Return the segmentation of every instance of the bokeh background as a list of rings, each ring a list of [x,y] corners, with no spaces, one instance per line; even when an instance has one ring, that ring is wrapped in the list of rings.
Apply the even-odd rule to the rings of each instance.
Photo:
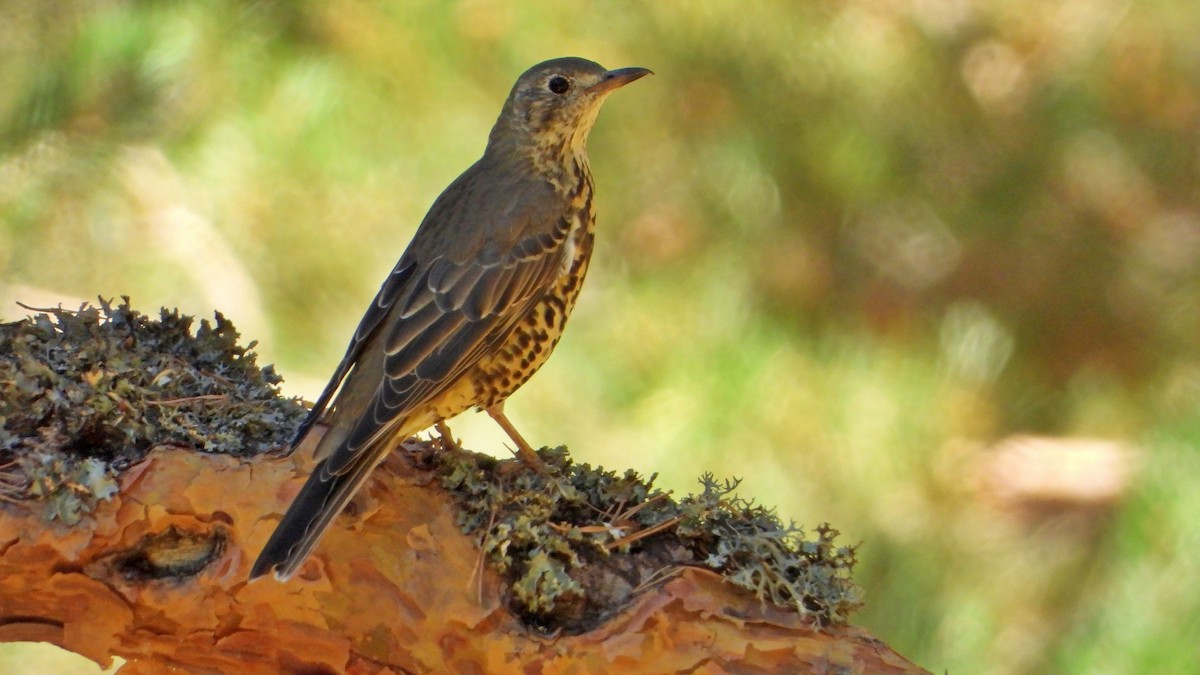
[[[601,229],[591,275],[557,356],[508,405],[511,417],[535,444],[567,444],[578,460],[658,474],[661,485],[686,494],[702,471],[743,478],[742,491],[808,528],[828,520],[861,547],[857,577],[868,603],[855,621],[934,673],[1196,673],[1200,614],[1200,39],[1200,4],[1190,0],[861,0],[729,2],[176,2],[0,0],[0,317],[21,318],[24,308],[127,294],[143,312],[166,305],[204,316],[219,308],[285,377],[287,393],[313,397],[335,365],[358,318],[438,192],[477,157],[511,83],[528,65],[558,55],[582,55],[612,67],[641,65],[658,73],[612,96],[591,139]],[[483,416],[469,413],[451,425],[473,448],[504,453],[504,436]],[[0,670],[17,672],[42,655],[0,646]]]

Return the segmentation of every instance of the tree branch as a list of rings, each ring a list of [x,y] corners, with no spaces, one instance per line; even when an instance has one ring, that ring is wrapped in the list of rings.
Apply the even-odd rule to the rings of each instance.
[[[844,672],[893,673],[924,672],[861,629],[850,627],[817,628],[788,610],[765,605],[712,572],[684,567],[597,628],[579,635],[540,636],[504,609],[502,580],[480,561],[479,547],[456,527],[453,502],[428,474],[413,469],[397,454],[377,470],[347,515],[339,518],[309,561],[290,582],[245,581],[252,560],[311,467],[303,465],[305,453],[244,459],[163,448],[120,474],[120,490],[74,526],[49,525],[29,503],[0,504],[0,641],[47,641],[108,666],[115,655],[126,659],[122,674],[158,673],[171,666],[187,672],[291,673],[522,672]]]

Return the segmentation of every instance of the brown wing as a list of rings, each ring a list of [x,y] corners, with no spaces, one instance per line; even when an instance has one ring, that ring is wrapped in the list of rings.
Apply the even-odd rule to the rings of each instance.
[[[413,262],[402,258],[385,280],[376,296],[360,321],[343,358],[320,395],[298,428],[291,443],[291,449],[295,449],[310,431],[312,426],[323,417],[334,395],[340,388],[345,376],[360,356],[367,341],[371,338],[386,315],[397,294],[409,283],[416,266]]]

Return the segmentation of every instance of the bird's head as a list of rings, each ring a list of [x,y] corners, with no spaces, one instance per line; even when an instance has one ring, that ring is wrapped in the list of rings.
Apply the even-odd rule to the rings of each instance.
[[[648,69],[636,67],[608,71],[597,63],[581,58],[567,57],[546,61],[532,67],[519,77],[506,102],[489,141],[489,149],[514,149],[534,160],[536,164],[561,164],[584,156],[587,138],[603,102],[611,92],[650,73]]]

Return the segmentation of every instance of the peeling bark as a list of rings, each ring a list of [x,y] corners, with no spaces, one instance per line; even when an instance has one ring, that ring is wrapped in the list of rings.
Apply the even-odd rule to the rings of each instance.
[[[766,606],[712,572],[681,568],[597,629],[579,635],[548,637],[534,633],[504,609],[502,582],[483,565],[476,544],[456,528],[452,501],[430,477],[409,467],[397,454],[380,467],[295,577],[286,584],[267,578],[246,582],[251,562],[310,469],[306,453],[245,459],[162,448],[121,474],[119,492],[74,526],[48,525],[37,511],[20,502],[0,504],[0,641],[46,641],[108,666],[115,655],[126,659],[121,674],[160,673],[171,667],[198,673],[413,673],[436,672],[539,673],[833,673],[925,673],[861,629],[850,627],[817,628],[782,609]]]

